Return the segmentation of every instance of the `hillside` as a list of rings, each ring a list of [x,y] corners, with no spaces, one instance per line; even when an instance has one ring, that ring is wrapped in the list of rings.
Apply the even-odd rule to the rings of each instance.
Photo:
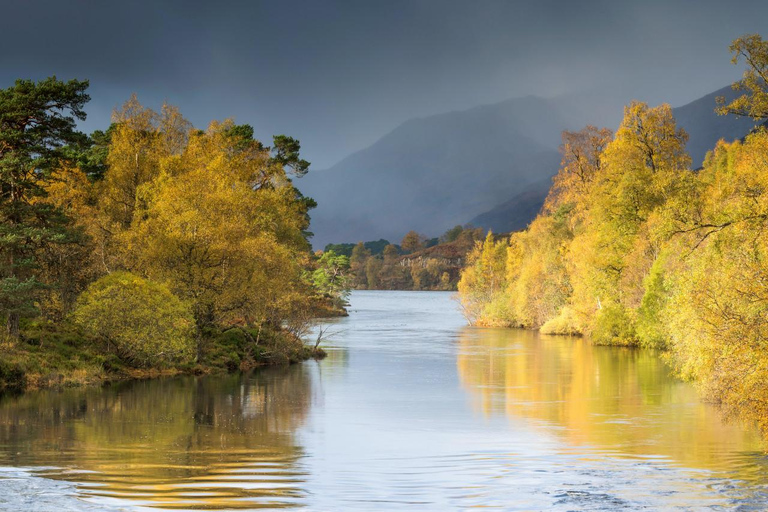
[[[528,224],[537,214],[541,208],[552,184],[551,177],[547,177],[528,186],[510,199],[486,212],[471,219],[468,224],[486,229],[491,229],[496,233],[503,233],[525,229]]]
[[[689,135],[687,148],[692,157],[694,169],[701,166],[707,151],[711,150],[720,139],[733,140],[743,137],[755,126],[754,121],[748,118],[737,118],[733,116],[719,116],[714,112],[717,97],[722,95],[732,100],[737,94],[729,87],[725,87],[678,108],[674,108],[673,112],[678,125],[684,128]],[[536,215],[543,204],[551,184],[551,176],[523,189],[508,200],[469,220],[470,224],[499,232],[505,232],[523,229]],[[555,168],[549,173],[554,176]]]
[[[350,156],[328,170],[312,172],[299,183],[302,191],[317,200],[320,206],[312,214],[313,245],[321,247],[330,242],[350,242],[380,238],[398,240],[410,229],[429,234],[441,233],[510,198],[523,188],[550,175],[561,160],[557,151],[561,129],[578,129],[586,120],[595,123],[606,120],[610,109],[602,107],[597,97],[568,97],[549,99],[528,96],[481,107],[410,120],[383,137],[373,145]],[[618,105],[612,112],[617,119],[620,112]]]
[[[325,244],[382,238],[398,240],[411,229],[430,235],[467,222],[497,231],[521,229],[536,215],[549,187],[549,180],[559,166],[560,133],[565,129],[576,130],[587,124],[616,127],[620,118],[623,101],[595,93],[545,99],[532,95],[499,103],[407,121],[369,147],[353,154],[329,169],[310,172],[299,184],[303,192],[317,200],[320,206],[312,213],[313,244],[319,248]],[[731,95],[732,91],[726,87],[676,109],[675,116],[691,136],[689,146],[696,165],[700,164],[706,150],[722,137],[730,139],[742,136],[753,125],[750,120],[718,116],[713,112],[716,95]]]

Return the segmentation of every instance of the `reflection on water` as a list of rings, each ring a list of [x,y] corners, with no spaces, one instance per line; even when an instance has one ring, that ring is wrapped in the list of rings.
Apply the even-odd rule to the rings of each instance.
[[[537,419],[559,427],[557,434],[571,446],[590,446],[623,455],[664,457],[681,466],[711,469],[730,468],[735,454],[746,454],[750,458],[763,449],[755,433],[738,425],[724,423],[713,406],[703,403],[692,386],[673,378],[659,357],[651,351],[618,347],[596,347],[579,338],[544,336],[531,331],[495,329],[464,329],[460,337],[457,366],[462,383],[473,395],[476,408],[486,415],[499,414]]]
[[[693,387],[672,378],[658,356],[648,351],[591,346],[579,339],[540,336],[527,331],[467,328],[449,294],[418,292],[354,292],[350,317],[334,320],[328,359],[287,368],[262,370],[243,376],[168,379],[118,384],[102,388],[42,392],[0,399],[0,509],[30,511],[168,509],[246,509],[296,507],[311,510],[464,510],[476,507],[508,510],[721,509],[768,510],[768,466],[756,433],[744,426],[723,423],[715,407],[701,403]]]
[[[304,421],[311,399],[309,379],[304,368],[297,366],[288,370],[265,371],[245,376],[238,375],[212,378],[176,378],[117,384],[99,389],[54,391],[32,393],[0,402],[0,465],[23,467],[32,466],[54,466],[37,473],[46,477],[75,481],[84,497],[100,497],[165,508],[252,508],[256,504],[273,507],[296,505],[303,496],[302,450],[293,443],[292,432]]]

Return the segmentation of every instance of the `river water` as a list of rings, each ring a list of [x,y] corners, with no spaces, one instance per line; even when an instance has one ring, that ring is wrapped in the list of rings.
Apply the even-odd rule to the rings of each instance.
[[[658,356],[650,351],[591,346],[579,339],[539,335],[528,331],[468,328],[448,292],[358,292],[352,294],[350,316],[328,325],[327,359],[289,367],[221,377],[181,378],[125,383],[98,388],[38,392],[0,399],[0,509],[27,511],[174,509],[250,509],[296,507],[311,510],[461,510],[480,507],[499,510],[651,510],[768,509],[768,460],[758,435],[746,426],[724,422],[716,408],[702,402],[691,385],[674,380]]]

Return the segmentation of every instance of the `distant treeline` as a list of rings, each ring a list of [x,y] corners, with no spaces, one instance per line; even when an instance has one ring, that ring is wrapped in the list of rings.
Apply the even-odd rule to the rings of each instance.
[[[349,266],[349,285],[356,289],[417,290],[455,290],[466,255],[485,234],[481,228],[456,225],[441,236],[429,239],[413,230],[406,234],[400,244],[393,244],[383,239],[376,241],[327,245],[324,252],[337,254],[348,258]]]
[[[350,258],[357,244],[351,243],[341,243],[339,244],[327,244],[325,247],[323,252],[327,252],[331,251],[339,255],[342,255]],[[387,246],[392,245],[387,239],[380,239],[376,241],[363,242],[364,249],[370,252],[371,255],[381,255]],[[401,249],[399,245],[395,245],[395,247],[399,253]]]
[[[458,287],[465,313],[475,325],[533,327],[545,333],[589,336],[596,343],[650,347],[664,350],[667,358],[682,377],[698,380],[708,397],[724,405],[729,412],[746,414],[768,434],[768,131],[762,126],[742,140],[720,143],[709,153],[701,170],[693,170],[685,147],[688,135],[676,125],[669,105],[652,108],[636,101],[627,107],[617,133],[589,126],[579,132],[563,132],[562,164],[542,211],[526,230],[498,239],[490,235],[470,253]],[[737,39],[731,47],[735,62],[743,58],[749,65],[743,79],[734,85],[746,93],[729,104],[720,99],[717,113],[749,116],[761,123],[768,118],[768,43],[756,35]]]

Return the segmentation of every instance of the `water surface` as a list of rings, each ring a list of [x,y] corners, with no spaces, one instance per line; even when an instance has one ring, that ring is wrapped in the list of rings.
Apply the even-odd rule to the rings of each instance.
[[[648,351],[592,346],[579,339],[538,335],[527,331],[467,328],[450,294],[421,292],[354,292],[349,316],[330,325],[329,357],[323,361],[224,377],[180,378],[124,383],[98,388],[38,392],[0,400],[0,508],[12,510],[256,509],[301,508],[312,510],[441,510],[483,508],[504,510],[727,509],[760,510],[768,508],[768,464],[756,432],[743,425],[725,423],[715,408],[702,402],[691,385],[674,380],[656,354]]]

